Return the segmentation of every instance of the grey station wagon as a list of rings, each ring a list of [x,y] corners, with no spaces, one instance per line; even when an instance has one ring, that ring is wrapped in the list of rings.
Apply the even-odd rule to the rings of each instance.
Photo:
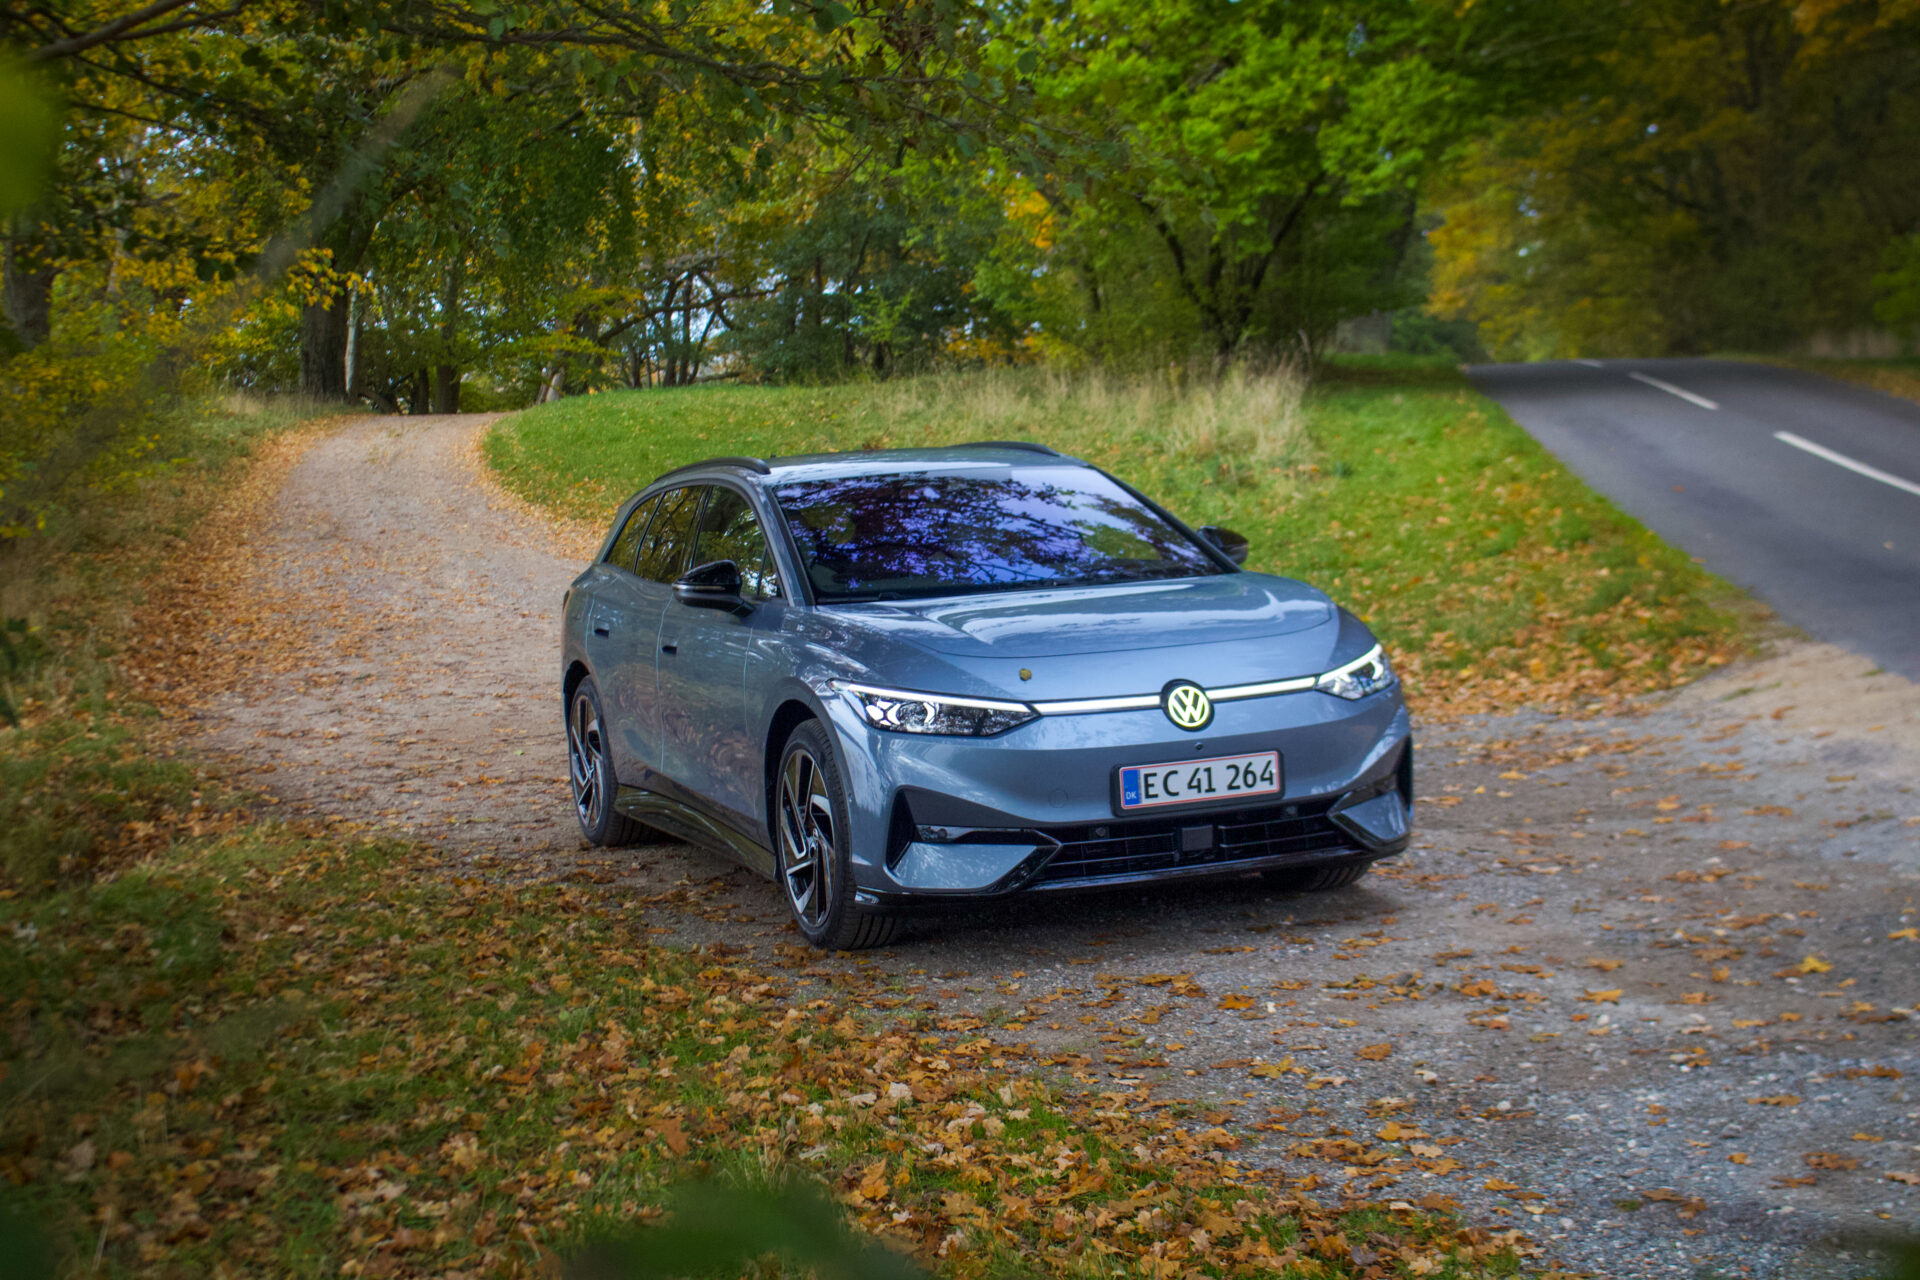
[[[1222,528],[1191,528],[1127,485],[1086,463],[1028,443],[708,461],[667,473],[623,505],[596,559],[566,592],[561,665],[572,793],[583,833],[596,845],[632,844],[653,827],[728,854],[777,880],[805,937],[822,948],[882,945],[913,911],[1004,896],[1249,871],[1302,891],[1343,886],[1407,844],[1413,791],[1410,721],[1386,655],[1363,623],[1307,584],[1243,569],[1247,541]]]

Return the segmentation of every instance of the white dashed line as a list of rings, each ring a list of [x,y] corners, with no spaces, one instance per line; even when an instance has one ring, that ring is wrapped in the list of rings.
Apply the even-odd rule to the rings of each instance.
[[[1637,372],[1628,372],[1631,378],[1687,401],[1699,407],[1710,410],[1718,410],[1720,406],[1714,401],[1659,379]]]
[[[1920,497],[1920,485],[1871,466],[1788,432],[1781,431],[1773,433],[1776,439],[1856,473],[1881,482]]]
[[[1600,360],[1588,358],[1575,358],[1573,362],[1579,364],[1589,367],[1596,368],[1605,368],[1604,363]]]

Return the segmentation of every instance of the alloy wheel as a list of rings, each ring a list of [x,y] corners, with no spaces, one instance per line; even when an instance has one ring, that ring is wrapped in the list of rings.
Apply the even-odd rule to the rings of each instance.
[[[598,831],[606,799],[602,785],[604,747],[598,713],[591,698],[582,693],[576,696],[568,724],[568,746],[570,779],[576,811],[583,828],[590,833]]]
[[[796,748],[788,754],[780,782],[779,799],[782,883],[796,916],[809,928],[821,928],[832,908],[837,861],[832,803],[820,765],[806,748]]]

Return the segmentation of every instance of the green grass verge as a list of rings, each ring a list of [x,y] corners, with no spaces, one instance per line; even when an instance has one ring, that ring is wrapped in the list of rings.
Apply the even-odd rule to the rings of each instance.
[[[1449,367],[1354,360],[1324,371],[1291,425],[1258,397],[1213,396],[1209,389],[1069,382],[1039,373],[921,379],[913,383],[805,388],[716,386],[583,397],[527,411],[496,426],[486,442],[487,457],[511,490],[567,516],[602,522],[629,493],[670,467],[718,454],[771,454],[1001,438],[1035,439],[1088,459],[1145,489],[1192,523],[1226,524],[1252,538],[1251,567],[1314,581],[1369,619],[1397,654],[1414,695],[1429,708],[1486,709],[1523,700],[1564,704],[1669,684],[1743,649],[1752,612],[1737,593],[1590,490]]]

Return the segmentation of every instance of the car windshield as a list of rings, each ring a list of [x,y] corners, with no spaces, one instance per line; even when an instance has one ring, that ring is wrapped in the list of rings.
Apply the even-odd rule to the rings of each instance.
[[[1198,576],[1225,571],[1192,540],[1106,475],[1086,467],[986,467],[950,472],[873,475],[790,481],[774,489],[817,599],[822,602],[891,599]]]

